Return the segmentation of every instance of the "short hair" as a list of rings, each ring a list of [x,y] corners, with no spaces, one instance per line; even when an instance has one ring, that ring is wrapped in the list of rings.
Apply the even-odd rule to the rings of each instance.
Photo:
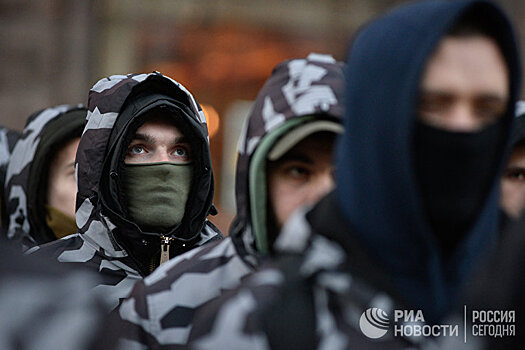
[[[498,42],[498,38],[500,38],[500,29],[501,27],[492,14],[488,13],[487,8],[481,7],[476,7],[465,13],[456,20],[448,31],[446,36],[465,38],[465,37],[480,36],[488,37]]]
[[[506,51],[502,42],[502,38],[504,34],[502,27],[501,18],[494,16],[487,7],[474,7],[459,17],[453,24],[447,32],[446,36],[456,38],[469,38],[477,36],[481,36],[493,40],[500,50],[502,54]]]

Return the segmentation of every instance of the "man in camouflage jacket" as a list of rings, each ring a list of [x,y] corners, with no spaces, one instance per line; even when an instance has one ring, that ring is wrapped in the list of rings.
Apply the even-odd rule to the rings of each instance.
[[[212,203],[213,191],[213,175],[211,167],[206,120],[200,107],[185,87],[170,78],[156,72],[148,74],[117,75],[102,79],[94,85],[89,94],[87,121],[77,152],[76,167],[78,183],[76,221],[79,229],[78,233],[60,240],[35,248],[32,253],[41,256],[47,256],[60,262],[89,268],[98,272],[102,277],[103,283],[93,286],[95,292],[102,294],[116,307],[129,293],[134,283],[151,273],[159,265],[161,258],[168,259],[191,249],[222,237],[217,228],[207,220],[207,215],[217,213]],[[136,137],[137,130],[149,123],[153,112],[170,122],[173,121],[183,133],[191,147],[193,158],[192,169],[193,173],[188,190],[186,202],[181,208],[183,215],[172,207],[166,205],[159,207],[165,218],[181,215],[179,222],[163,228],[138,224],[130,210],[131,195],[126,189],[128,169],[123,161],[131,151],[130,144]],[[139,177],[137,184],[154,185],[150,190],[162,196],[164,183],[176,181],[169,170],[160,170],[155,174],[164,174],[162,179],[152,176]],[[145,152],[143,148],[137,147],[132,149]],[[154,200],[163,205],[164,199]],[[144,211],[149,210],[149,205],[144,205]],[[170,161],[152,165],[161,165]]]
[[[236,287],[242,278],[253,271],[262,261],[273,253],[271,247],[288,213],[301,204],[311,204],[333,187],[331,158],[332,144],[336,135],[341,132],[343,77],[343,64],[328,55],[310,54],[307,58],[287,60],[277,65],[258,95],[251,113],[246,122],[239,143],[236,179],[236,193],[237,215],[231,227],[229,236],[223,240],[192,251],[178,257],[161,267],[146,279],[137,284],[130,298],[123,303],[120,309],[120,316],[126,325],[123,343],[130,348],[168,348],[185,344],[192,325],[192,319],[195,312],[201,305],[218,296],[225,290]],[[286,193],[275,193],[277,185],[275,173],[282,174],[294,184],[291,191]],[[282,204],[292,199],[293,204],[287,206]]]

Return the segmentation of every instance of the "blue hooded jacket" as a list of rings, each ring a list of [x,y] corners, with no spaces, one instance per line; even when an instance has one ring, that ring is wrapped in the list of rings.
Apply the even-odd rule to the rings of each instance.
[[[393,278],[395,285],[406,299],[407,306],[423,310],[427,321],[437,321],[450,307],[465,281],[481,258],[495,242],[498,234],[498,182],[500,170],[509,144],[501,145],[492,179],[492,185],[474,223],[447,260],[442,257],[438,244],[426,219],[416,181],[413,151],[413,136],[419,87],[426,63],[439,42],[458,19],[471,11],[493,23],[499,44],[508,68],[510,98],[504,118],[506,137],[511,129],[514,106],[518,95],[520,71],[518,53],[511,24],[501,10],[490,1],[469,1],[424,1],[399,8],[364,27],[357,35],[349,51],[347,73],[347,112],[349,117],[345,119],[345,133],[339,141],[337,152],[337,196],[339,205],[350,226],[350,233],[364,244],[374,260]]]

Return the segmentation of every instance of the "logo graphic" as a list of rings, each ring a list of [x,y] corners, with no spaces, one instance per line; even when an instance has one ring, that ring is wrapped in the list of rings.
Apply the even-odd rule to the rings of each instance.
[[[361,315],[359,323],[360,328],[364,335],[368,337],[373,339],[377,339],[383,337],[387,333],[389,326],[389,321],[388,316],[386,312],[378,308],[369,308]]]

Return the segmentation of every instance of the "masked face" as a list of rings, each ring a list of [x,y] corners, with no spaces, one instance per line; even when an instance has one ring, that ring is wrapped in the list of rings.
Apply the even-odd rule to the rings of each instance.
[[[75,233],[77,229],[75,219],[75,203],[77,188],[74,163],[77,150],[80,138],[75,138],[62,146],[51,162],[49,167],[48,184],[48,191],[46,209],[46,222],[58,239],[68,235]]]
[[[75,169],[74,165],[76,153],[80,138],[75,138],[62,146],[51,162],[49,167],[47,204],[68,216],[74,218],[75,214],[75,202],[77,189],[75,177]]]
[[[178,128],[167,118],[153,112],[142,126],[138,129],[127,150],[123,172],[123,188],[126,195],[129,217],[144,230],[151,232],[168,230],[180,223],[184,215],[185,207],[191,186],[192,172],[192,166],[191,147]]]
[[[416,174],[427,218],[444,251],[450,251],[463,236],[478,215],[491,184],[498,161],[497,157],[502,140],[504,125],[501,118],[505,114],[509,93],[509,85],[505,61],[495,42],[483,36],[445,38],[440,44],[435,54],[431,57],[424,72],[420,94],[418,120],[415,127],[415,162]]]

